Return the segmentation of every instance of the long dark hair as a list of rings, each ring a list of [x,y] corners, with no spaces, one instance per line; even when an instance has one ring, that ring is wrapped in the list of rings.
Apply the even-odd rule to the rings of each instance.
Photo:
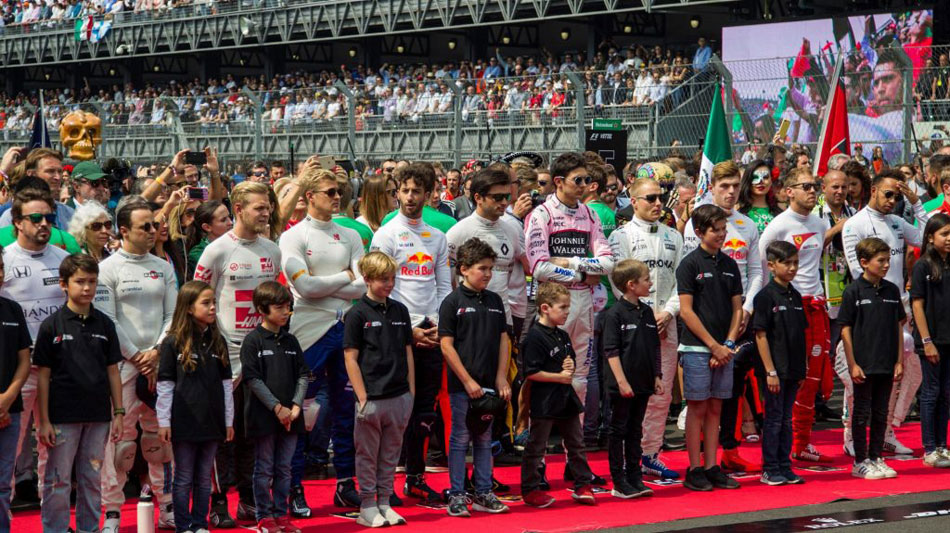
[[[740,184],[737,205],[739,213],[747,214],[753,205],[752,180],[754,176],[754,172],[757,168],[766,167],[769,171],[769,176],[771,180],[772,167],[765,161],[761,159],[756,159],[746,166],[741,179]],[[775,184],[771,182],[771,186],[766,196],[766,200],[770,213],[774,216],[779,215],[782,211],[779,207],[775,196],[774,189]]]
[[[167,334],[175,339],[175,347],[182,356],[182,364],[185,372],[193,372],[197,365],[197,359],[190,356],[194,351],[194,340],[198,333],[195,321],[189,312],[202,293],[208,290],[214,292],[211,286],[201,281],[193,280],[184,284],[179,291],[172,323]],[[211,352],[219,357],[224,365],[228,365],[229,361],[228,349],[216,323],[212,323],[208,326],[212,341],[211,346]]]
[[[947,262],[938,252],[931,241],[936,232],[950,224],[950,216],[943,213],[936,213],[930,218],[925,227],[923,237],[923,246],[920,261],[925,262],[929,266],[931,280],[939,282],[942,276],[943,269],[947,267]]]
[[[201,240],[207,236],[207,232],[203,229],[203,225],[212,223],[215,211],[224,204],[218,200],[211,200],[201,204],[196,210],[194,220],[187,230],[187,234],[186,249],[190,250],[196,246]]]

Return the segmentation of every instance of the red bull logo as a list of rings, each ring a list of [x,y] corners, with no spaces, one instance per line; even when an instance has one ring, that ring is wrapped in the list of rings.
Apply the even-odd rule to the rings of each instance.
[[[434,271],[432,266],[433,262],[432,256],[421,252],[417,252],[406,259],[406,264],[401,267],[401,274],[404,276],[427,276],[432,275]]]
[[[722,249],[723,252],[734,260],[738,260],[745,259],[747,255],[747,243],[744,241],[737,238],[733,238],[724,242]]]

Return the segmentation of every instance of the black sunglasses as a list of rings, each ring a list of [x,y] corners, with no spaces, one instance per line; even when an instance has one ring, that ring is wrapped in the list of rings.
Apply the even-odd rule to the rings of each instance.
[[[575,176],[572,180],[575,185],[589,185],[592,181],[592,177],[588,175],[583,176]]]
[[[802,191],[806,192],[810,192],[818,190],[818,185],[815,183],[801,183],[790,186],[790,188],[801,188]]]
[[[540,180],[539,179],[538,184],[540,187],[547,187],[549,183],[548,181],[544,180]]]
[[[883,192],[886,199],[890,200],[901,195],[902,194],[898,191],[888,190]]]
[[[510,201],[511,195],[510,193],[500,193],[496,194],[489,194],[485,196],[491,199],[496,202],[506,201]]]
[[[647,194],[649,195],[639,196],[636,198],[644,200],[648,203],[655,203],[661,200],[662,196],[661,194]]]
[[[102,222],[95,222],[88,224],[88,228],[94,231],[99,231],[103,229],[104,226],[106,230],[111,231],[113,226],[112,221],[108,221]]]
[[[331,188],[326,190],[320,191],[315,191],[318,193],[324,193],[329,197],[331,198],[336,197],[340,195],[340,191],[336,188]]]
[[[24,215],[21,217],[28,220],[34,224],[38,224],[44,220],[51,225],[55,224],[58,216],[54,213],[43,214],[39,213],[32,213],[34,214]]]
[[[160,227],[160,222],[152,222],[143,224],[138,228],[145,232],[158,231]]]

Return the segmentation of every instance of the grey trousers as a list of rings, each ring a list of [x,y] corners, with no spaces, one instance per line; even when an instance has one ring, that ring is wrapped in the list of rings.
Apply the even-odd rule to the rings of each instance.
[[[400,396],[379,400],[368,400],[361,410],[356,402],[354,439],[356,448],[356,472],[362,507],[371,507],[377,505],[388,505],[390,496],[393,492],[394,476],[402,445],[402,440],[412,412],[413,396],[408,392]]]
[[[541,479],[540,467],[546,451],[549,436],[552,428],[557,427],[562,436],[563,443],[567,451],[567,460],[575,481],[575,487],[589,485],[594,476],[589,467],[583,448],[582,424],[579,416],[574,416],[567,419],[530,419],[530,427],[529,440],[524,449],[521,475],[522,495],[538,489]]]

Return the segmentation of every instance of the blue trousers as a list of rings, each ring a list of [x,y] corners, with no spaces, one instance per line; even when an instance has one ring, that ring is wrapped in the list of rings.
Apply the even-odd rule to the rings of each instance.
[[[210,506],[211,484],[211,476],[215,458],[219,445],[217,441],[196,442],[186,441],[177,441],[173,443],[174,467],[173,502],[176,530],[179,533],[201,529],[208,529],[208,514]]]
[[[280,432],[260,437],[255,440],[255,459],[253,475],[253,484],[256,512],[256,518],[259,522],[266,518],[276,518],[286,516],[287,512],[291,476],[290,467],[292,458],[295,451],[298,438],[297,433]]]
[[[762,455],[763,471],[772,474],[779,474],[791,468],[790,456],[792,445],[792,412],[799,385],[798,381],[792,380],[780,380],[780,389],[777,394],[773,394],[766,388],[764,393],[765,411],[762,434]]]

